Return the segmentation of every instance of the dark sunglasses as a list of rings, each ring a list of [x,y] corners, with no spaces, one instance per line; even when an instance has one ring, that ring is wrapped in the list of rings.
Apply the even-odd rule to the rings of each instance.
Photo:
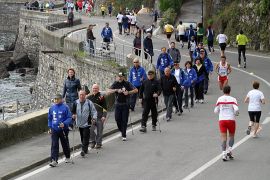
[[[132,62],[135,63],[140,63],[138,62]]]

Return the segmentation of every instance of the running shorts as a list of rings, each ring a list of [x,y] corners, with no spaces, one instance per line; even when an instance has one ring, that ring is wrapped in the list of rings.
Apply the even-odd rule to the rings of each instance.
[[[166,33],[168,39],[170,39],[172,34],[173,33]]]
[[[257,123],[261,122],[260,121],[261,113],[261,111],[250,111],[248,112],[250,119],[250,121]]]
[[[222,83],[223,85],[225,81],[228,80],[228,76],[218,76],[218,81]]]
[[[226,43],[220,43],[219,45],[221,50],[223,50],[223,52],[226,48]]]
[[[184,41],[185,39],[185,35],[180,35],[180,40]]]
[[[230,134],[234,134],[235,133],[236,125],[235,121],[233,120],[220,120],[219,123],[220,132],[223,133],[227,133],[228,130]]]
[[[105,15],[105,11],[102,11],[102,16],[104,16]]]

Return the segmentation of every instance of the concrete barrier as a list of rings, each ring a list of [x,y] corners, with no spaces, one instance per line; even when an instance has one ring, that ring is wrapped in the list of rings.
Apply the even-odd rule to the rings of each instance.
[[[62,51],[63,49],[64,44],[64,40],[65,36],[61,34],[56,33],[48,30],[44,27],[41,27],[39,32],[39,36],[41,44],[57,51]]]
[[[14,144],[21,141],[34,136],[40,134],[48,130],[47,123],[47,115],[48,109],[44,109],[39,111],[38,111],[10,120],[6,122],[2,122],[2,124],[0,128],[0,148],[3,148],[9,145]]]

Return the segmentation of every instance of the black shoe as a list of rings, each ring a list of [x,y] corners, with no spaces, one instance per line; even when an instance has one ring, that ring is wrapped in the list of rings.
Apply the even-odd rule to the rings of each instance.
[[[96,142],[92,142],[91,144],[90,142],[90,148],[93,149],[95,148]]]
[[[230,160],[233,160],[235,158],[233,157],[231,152],[228,152],[227,154],[227,158],[228,156]]]
[[[166,120],[167,122],[171,121],[171,117],[167,117]]]
[[[251,131],[251,126],[248,126],[248,128],[246,132],[247,135],[249,135]]]
[[[183,109],[180,109],[180,113],[182,114],[183,113]]]
[[[207,90],[206,91],[205,89],[204,94],[207,94]]]
[[[244,68],[246,68],[246,63],[244,63]]]
[[[189,107],[186,105],[184,105],[183,108],[186,109]]]
[[[83,151],[81,151],[80,155],[83,157],[85,157],[85,152]]]
[[[152,127],[152,131],[156,131],[156,126],[153,125]]]
[[[175,113],[176,115],[179,111],[177,108],[175,111]]]
[[[147,130],[145,126],[142,126],[140,130],[138,131],[145,133],[147,132]]]

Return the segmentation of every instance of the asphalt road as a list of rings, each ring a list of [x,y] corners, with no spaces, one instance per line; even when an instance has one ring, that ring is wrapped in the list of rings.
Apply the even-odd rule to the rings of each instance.
[[[264,82],[270,82],[269,72],[270,62],[270,58],[261,54],[253,53],[247,56],[247,69],[242,69],[234,68],[232,73],[229,78],[229,83],[232,87],[232,96],[236,97],[238,101],[240,109],[240,115],[237,119],[237,128],[235,141],[236,147],[233,152],[236,160],[226,162],[222,162],[219,156],[221,151],[218,123],[218,116],[213,113],[214,105],[218,97],[223,94],[218,89],[217,78],[214,73],[211,77],[209,91],[205,98],[205,104],[197,104],[190,111],[185,111],[181,117],[174,115],[172,121],[167,123],[160,118],[162,132],[152,132],[150,127],[146,134],[142,134],[136,129],[134,137],[129,133],[127,142],[122,142],[120,138],[116,137],[110,137],[104,145],[104,148],[98,151],[94,150],[89,154],[87,158],[76,157],[74,165],[61,163],[57,168],[50,168],[46,165],[37,173],[33,170],[27,179],[84,179],[89,178],[97,180],[112,180],[116,179],[121,180],[158,180],[193,179],[202,179],[213,180],[220,179],[229,180],[242,179],[251,180],[256,179],[265,180],[269,179],[270,171],[269,173],[270,157],[269,150],[270,146],[269,142],[270,138],[269,111],[269,107],[268,100],[270,96],[269,88],[270,84]],[[262,122],[266,119],[265,123],[262,127],[259,137],[255,139],[244,134],[248,123],[247,104],[243,103],[244,98],[249,90],[253,87],[251,84],[253,80],[258,80],[262,83],[260,88],[264,93],[268,103],[263,107]],[[99,23],[94,32],[99,32],[105,21],[109,21],[114,31],[117,32],[116,25],[116,20],[107,18],[97,18],[90,21]],[[164,46],[168,46],[164,35],[153,38],[154,48],[159,49]],[[235,68],[237,64],[237,55],[233,49],[230,51],[225,52],[228,60]],[[116,37],[115,41],[128,44],[132,42],[133,37],[118,36],[115,32]],[[185,48],[181,50],[182,58],[181,64],[188,60],[187,49]],[[212,61],[217,62],[219,59],[219,50],[214,54],[209,55]],[[262,79],[259,79],[250,73],[251,72]],[[99,37],[99,33],[95,35]]]

